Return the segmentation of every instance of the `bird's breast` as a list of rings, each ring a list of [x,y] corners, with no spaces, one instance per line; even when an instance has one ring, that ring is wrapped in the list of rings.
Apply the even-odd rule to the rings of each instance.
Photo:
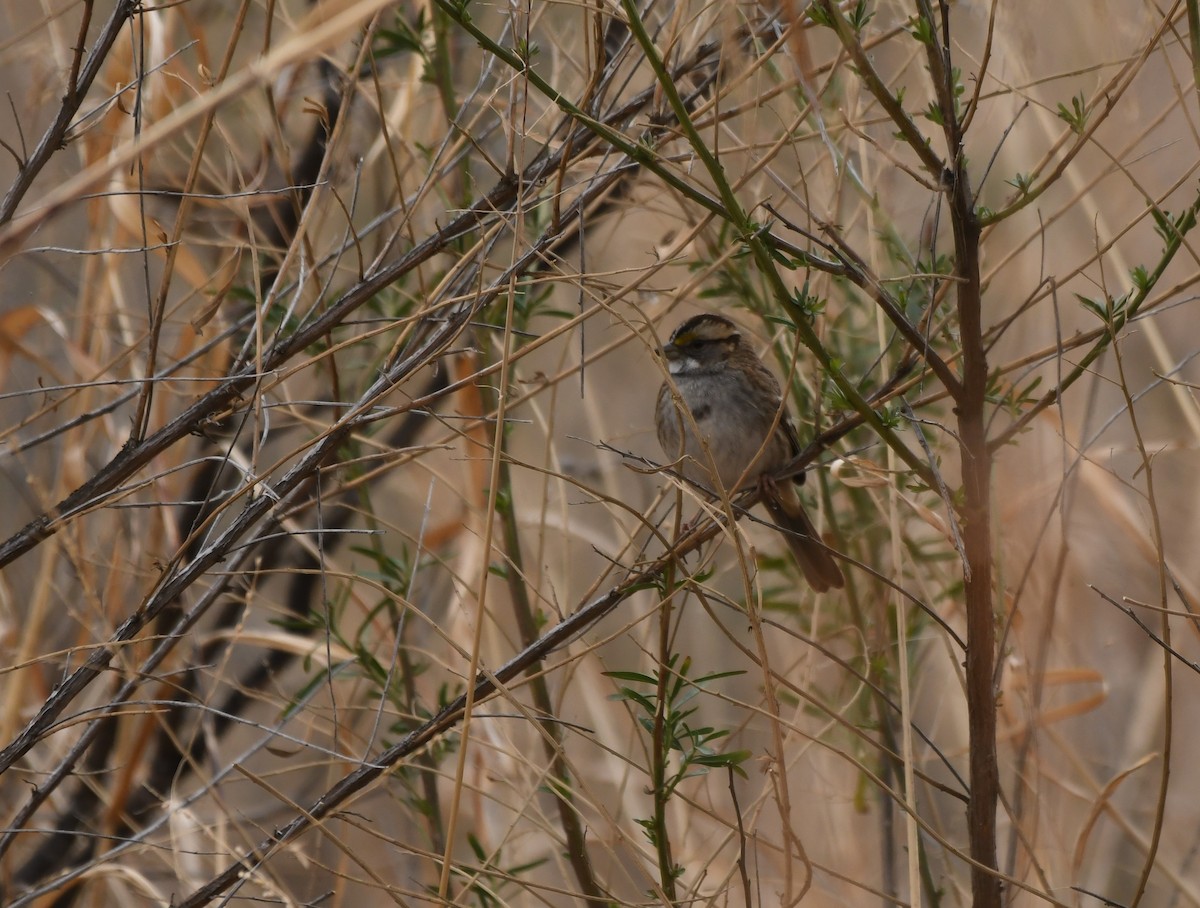
[[[764,412],[760,403],[756,403],[752,390],[739,382],[720,377],[683,375],[676,378],[676,386],[691,415],[691,421],[672,413],[667,418],[673,423],[666,437],[660,432],[668,456],[685,455],[684,475],[711,488],[713,484],[708,467],[710,458],[721,484],[731,490],[744,474],[743,487],[763,472],[777,467],[787,460],[786,441],[780,431],[773,434],[770,443],[764,445],[774,422],[775,414]],[[669,443],[673,443],[677,451],[669,450]]]

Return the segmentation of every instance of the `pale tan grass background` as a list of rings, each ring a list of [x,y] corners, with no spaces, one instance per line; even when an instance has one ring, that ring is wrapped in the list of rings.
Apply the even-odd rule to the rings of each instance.
[[[6,843],[0,873],[5,904],[151,905],[183,900],[401,734],[462,690],[472,664],[494,670],[521,649],[492,487],[494,417],[501,384],[508,404],[511,498],[528,596],[548,626],[619,581],[629,567],[663,549],[646,524],[667,516],[676,488],[635,458],[658,460],[651,405],[662,374],[652,350],[686,314],[739,301],[702,295],[738,275],[759,312],[732,312],[804,399],[830,405],[828,384],[779,323],[761,318],[765,293],[732,233],[645,171],[587,220],[586,236],[531,275],[550,295],[512,343],[533,352],[426,406],[399,453],[379,424],[362,429],[321,476],[320,506],[285,515],[283,560],[238,547],[183,594],[186,610],[230,567],[247,608],[223,624],[210,614],[138,691],[101,753],[18,830],[12,818],[152,649],[130,644],[0,780]],[[435,232],[560,134],[556,106],[441,15],[449,79],[460,107],[450,128],[437,81],[414,51],[368,66],[362,31],[435,16],[428,4],[254,2],[190,2],[147,8],[117,41],[70,134],[0,232],[0,426],[4,539],[79,487],[122,449],[133,427],[136,380],[193,357],[156,390],[145,423],[153,433],[215,385],[242,350],[263,350],[285,310],[304,317]],[[1185,244],[1137,321],[1071,390],[999,453],[994,483],[999,677],[1000,865],[1011,905],[1129,903],[1161,826],[1143,906],[1200,906],[1200,798],[1195,621],[1173,617],[1173,687],[1167,695],[1163,649],[1101,595],[1132,602],[1157,634],[1160,607],[1186,613],[1200,598],[1197,489],[1197,255]],[[854,564],[847,592],[814,597],[784,565],[772,532],[747,520],[687,560],[702,589],[674,597],[669,651],[692,659],[692,675],[730,671],[693,700],[693,723],[730,731],[717,750],[750,752],[741,778],[718,768],[683,781],[666,814],[682,905],[970,905],[964,802],[923,782],[913,790],[928,886],[912,892],[899,762],[887,761],[879,712],[862,672],[901,703],[900,658],[907,661],[911,722],[964,774],[968,739],[960,649],[936,623]],[[966,149],[982,206],[1004,208],[1018,173],[1064,171],[1041,197],[983,236],[984,326],[1014,320],[988,354],[1002,391],[1040,376],[1042,396],[1082,355],[1056,346],[1102,325],[1076,298],[1128,292],[1130,270],[1162,254],[1148,202],[1177,213],[1196,200],[1197,102],[1183,3],[975,1],[950,4],[954,59],[970,99],[991,29],[991,51]],[[247,390],[229,421],[205,423],[0,572],[0,748],[12,742],[62,680],[140,606],[165,573],[194,556],[182,517],[201,458],[227,460],[218,488],[244,488],[198,537],[210,541],[341,418],[430,311],[482,291],[555,216],[545,201],[449,244],[332,334]],[[581,904],[528,683],[521,679],[450,731],[257,868],[235,891],[233,904]],[[769,55],[739,49],[739,27],[777,13],[783,28],[804,9],[701,2],[649,7],[658,48],[680,61],[704,41],[724,42],[725,62],[696,120],[755,219],[835,224],[862,258],[900,287],[936,247],[949,255],[949,218],[907,172],[918,166],[825,29],[804,28]],[[644,589],[543,663],[591,867],[617,904],[665,902],[654,851],[638,821],[651,817],[649,734],[609,671],[654,673],[660,651],[661,597]],[[937,492],[909,487],[882,445],[860,432],[826,452],[806,494],[835,548],[905,589],[962,634],[961,571]],[[85,3],[3,2],[0,138],[25,157],[59,109]],[[590,5],[470,3],[471,21],[507,48],[527,29],[536,71],[569,99],[583,96],[596,52]],[[890,329],[862,294],[815,271],[791,276],[827,301],[816,328],[869,391],[899,358],[894,344],[869,372]],[[917,4],[878,2],[864,36],[875,64],[915,117],[931,99],[922,48],[904,30]],[[395,407],[503,357],[504,295],[450,349],[373,403]],[[193,704],[170,734],[208,747],[128,818],[187,668],[199,668]],[[272,211],[322,121],[334,124],[312,196],[278,249]],[[907,392],[952,490],[958,471],[949,413],[932,377]],[[267,651],[295,655],[249,689],[230,728],[213,714]],[[279,625],[303,571],[312,616],[330,616],[340,635]],[[1100,126],[1069,160],[1076,136],[1056,111],[1081,94]],[[677,175],[713,191],[684,141],[657,146]],[[607,98],[631,97],[653,78],[633,52]],[[962,792],[931,745],[916,738],[913,767]],[[607,163],[596,155],[560,175],[569,200]],[[33,874],[29,861],[48,842],[80,856]],[[387,555],[421,565],[386,590],[378,566]],[[165,306],[151,367],[148,312],[163,287]],[[354,531],[317,557],[318,528]],[[12,184],[19,162],[1,154],[0,189]],[[653,104],[626,131],[634,138],[665,105]],[[1178,580],[1184,599],[1161,587],[1160,565]],[[912,639],[897,648],[896,606]],[[110,9],[94,3],[89,41]],[[894,748],[904,722],[886,709]],[[1169,766],[1165,816],[1154,808]],[[685,519],[704,503],[683,491]],[[331,122],[329,86],[345,98]],[[953,323],[934,340],[953,351]],[[998,408],[993,434],[1016,417]]]

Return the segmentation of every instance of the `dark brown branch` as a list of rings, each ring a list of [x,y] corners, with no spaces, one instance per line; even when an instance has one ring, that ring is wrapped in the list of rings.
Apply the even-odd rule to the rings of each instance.
[[[63,147],[66,135],[83,100],[100,71],[114,42],[139,5],[138,0],[118,0],[97,38],[86,63],[79,67],[79,59],[83,52],[84,35],[81,34],[67,89],[55,118],[21,168],[0,205],[0,225],[8,223],[14,216],[18,205],[52,155]],[[85,6],[84,28],[90,16],[91,3]]]
[[[971,798],[967,809],[974,908],[1001,908],[1001,887],[997,872],[996,823],[999,783],[996,743],[996,699],[993,679],[995,652],[995,627],[992,593],[991,490],[992,458],[986,434],[986,402],[988,374],[982,322],[982,295],[979,254],[980,225],[974,209],[962,148],[955,150],[955,173],[950,192],[956,259],[958,318],[962,348],[963,396],[956,406],[963,489],[962,520],[967,565],[964,571],[967,631],[966,678],[969,736],[969,770]]]
[[[897,128],[902,138],[917,155],[928,172],[936,179],[940,180],[945,170],[945,164],[932,149],[927,139],[904,109],[898,98],[894,96],[875,68],[872,61],[839,5],[831,0],[816,0],[832,24],[834,30],[854,65],[855,70]]]
[[[97,507],[106,494],[152,459],[224,409],[235,405],[239,396],[258,379],[253,367],[245,366],[139,445],[128,445],[93,478],[65,499],[54,511],[41,515],[0,547],[0,566],[11,562],[57,531],[69,518]],[[348,315],[405,272],[424,261],[495,211],[516,204],[518,187],[534,187],[558,165],[557,155],[548,153],[530,165],[521,179],[504,179],[481,201],[393,264],[353,288],[318,318],[266,350],[262,360],[265,371],[273,370],[339,325]],[[170,601],[222,558],[231,545],[276,506],[269,495],[251,502],[226,531],[186,566],[168,565],[164,579],[143,605],[120,625],[109,642],[115,644],[134,638]],[[36,743],[71,700],[111,663],[114,653],[112,645],[95,649],[84,664],[53,692],[36,716],[0,754],[1,774]],[[447,312],[437,320],[414,348],[394,362],[361,398],[372,401],[426,363],[450,342],[492,295],[482,294],[453,313]],[[334,426],[275,486],[282,505],[360,423],[349,416]],[[612,170],[597,180],[572,205],[572,210],[603,193],[621,174]],[[557,239],[557,235],[546,235],[533,247],[513,266],[514,270],[538,260]]]
[[[386,773],[403,759],[416,752],[460,722],[469,696],[464,693],[369,764],[364,765],[339,781],[305,811],[204,885],[176,904],[175,908],[198,908],[225,892],[284,845],[297,839],[321,820],[332,815],[342,804]],[[628,597],[659,577],[667,565],[716,535],[719,525],[710,523],[686,536],[670,551],[646,568],[629,575],[622,583],[577,610],[493,673],[482,671],[475,681],[471,700],[476,706],[569,642],[607,615]]]

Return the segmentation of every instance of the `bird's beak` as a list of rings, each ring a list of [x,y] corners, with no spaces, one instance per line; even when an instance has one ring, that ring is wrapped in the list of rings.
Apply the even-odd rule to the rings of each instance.
[[[666,343],[659,351],[662,357],[669,362],[677,361],[682,358],[682,352],[678,346],[672,343]]]

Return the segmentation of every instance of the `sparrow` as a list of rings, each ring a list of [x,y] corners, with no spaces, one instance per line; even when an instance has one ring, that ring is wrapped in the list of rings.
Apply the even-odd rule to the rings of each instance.
[[[844,586],[843,574],[816,531],[801,502],[796,487],[804,482],[805,474],[778,482],[771,475],[792,461],[801,450],[796,431],[784,405],[778,381],[730,320],[710,312],[692,317],[678,326],[662,350],[671,378],[663,383],[657,396],[656,423],[658,439],[666,456],[678,462],[683,477],[712,491],[736,492],[760,484],[764,504],[787,542],[810,587],[819,592]],[[688,413],[678,410],[672,383]]]

